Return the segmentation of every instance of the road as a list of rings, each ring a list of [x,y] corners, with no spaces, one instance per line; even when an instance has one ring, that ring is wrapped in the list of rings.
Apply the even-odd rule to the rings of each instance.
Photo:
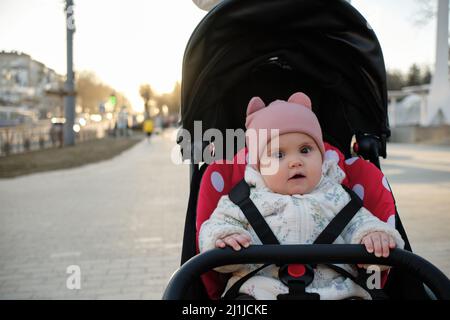
[[[187,165],[176,165],[171,161],[170,154],[175,144],[172,132],[166,132],[162,135],[153,137],[150,143],[144,140],[129,150],[110,160],[73,169],[0,180],[0,299],[160,299],[168,279],[178,266],[189,190],[189,169]],[[450,276],[450,148],[391,144],[387,146],[390,159],[382,161],[382,166],[395,194],[399,211],[413,247],[417,253],[429,260]],[[67,280],[74,280],[73,275],[79,275],[80,289],[68,289]],[[78,282],[69,281],[69,288]],[[70,266],[78,268],[74,274]]]
[[[155,136],[150,143],[144,140],[128,151],[110,160],[73,169],[0,180],[0,299],[160,299],[168,279],[179,264],[184,218],[188,198],[189,170],[187,165],[172,165],[169,155],[175,143],[169,133],[164,136]],[[66,281],[73,273],[66,273],[70,265],[80,266],[81,289],[67,289]]]

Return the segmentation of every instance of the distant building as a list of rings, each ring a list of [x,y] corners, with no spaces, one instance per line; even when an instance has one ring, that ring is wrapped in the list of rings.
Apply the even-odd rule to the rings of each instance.
[[[64,77],[60,75],[40,62],[33,59],[27,54],[14,51],[9,52],[1,51],[0,54],[0,106],[13,107],[18,107],[36,112],[40,118],[45,118],[48,116],[62,116],[63,106],[62,96],[58,93],[62,91],[64,84]]]

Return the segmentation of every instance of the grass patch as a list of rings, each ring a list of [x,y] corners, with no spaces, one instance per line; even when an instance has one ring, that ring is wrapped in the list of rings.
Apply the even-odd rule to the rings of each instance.
[[[136,136],[124,138],[107,138],[92,140],[76,144],[75,146],[60,148],[55,148],[47,149],[3,157],[0,157],[0,178],[9,178],[39,172],[71,168],[112,158],[131,147],[141,140],[143,136]]]

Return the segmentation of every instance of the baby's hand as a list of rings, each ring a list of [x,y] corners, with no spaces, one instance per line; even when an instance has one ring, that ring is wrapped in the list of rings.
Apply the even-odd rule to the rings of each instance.
[[[225,237],[221,239],[216,240],[216,247],[219,248],[223,248],[227,245],[233,248],[234,250],[238,251],[242,248],[240,247],[242,246],[246,248],[250,245],[251,241],[251,239],[248,235],[244,234],[232,234],[230,235]]]
[[[372,232],[365,236],[360,242],[365,245],[366,249],[369,253],[374,253],[378,257],[388,257],[391,249],[395,248],[396,244],[395,239],[391,236],[384,232]],[[359,267],[366,267],[367,265],[358,264]]]

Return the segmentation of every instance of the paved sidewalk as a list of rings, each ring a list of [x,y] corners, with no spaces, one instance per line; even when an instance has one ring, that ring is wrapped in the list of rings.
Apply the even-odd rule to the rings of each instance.
[[[382,168],[389,181],[395,197],[398,210],[412,247],[413,251],[434,264],[450,278],[450,146],[438,146],[395,144],[388,144],[388,159],[382,161]]]
[[[162,136],[154,136],[149,144],[145,139],[129,150],[110,160],[74,169],[38,174],[12,179],[0,179],[0,299],[160,299],[168,279],[179,264],[184,218],[188,200],[189,170],[187,166],[175,166],[170,159],[170,152],[175,143],[169,131]],[[65,273],[69,265],[78,265],[81,270],[81,290],[68,290],[65,281],[71,274]]]
[[[111,160],[73,169],[0,180],[0,299],[160,299],[169,278],[179,264],[182,236],[189,189],[189,166],[176,166],[171,162],[170,153],[175,144],[173,135],[168,131],[161,136],[155,136],[150,143],[144,140],[129,150]],[[389,160],[382,160],[382,166],[394,192],[400,214],[415,252],[429,260],[450,276],[450,148],[388,144]],[[81,270],[81,290],[68,290],[65,282],[71,275],[65,272],[70,265],[78,265]]]

